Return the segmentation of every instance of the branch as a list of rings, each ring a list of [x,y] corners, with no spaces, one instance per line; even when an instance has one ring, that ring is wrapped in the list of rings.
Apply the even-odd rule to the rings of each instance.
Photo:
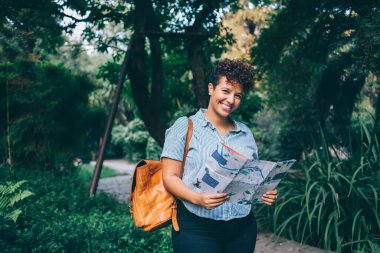
[[[101,17],[97,16],[94,17],[90,15],[86,18],[77,18],[73,16],[64,13],[54,8],[48,7],[50,6],[33,5],[29,5],[11,4],[14,2],[9,2],[11,3],[5,4],[0,3],[0,8],[6,8],[25,9],[43,11],[49,14],[58,15],[62,17],[66,17],[71,19],[75,22],[69,26],[75,26],[76,23],[85,22],[89,22],[100,21],[110,17],[115,16],[123,17],[121,14],[117,15],[114,13],[108,12],[110,13],[102,14]],[[93,10],[94,9],[89,9],[89,11]]]
[[[146,33],[141,33],[139,34],[143,34],[149,37],[160,37],[179,38],[198,37],[206,38],[213,37],[214,35],[214,34],[206,32],[186,32],[182,33],[170,32],[165,32],[149,31],[144,32]]]
[[[188,31],[196,31],[200,29],[202,25],[205,21],[208,16],[215,10],[218,5],[218,3],[215,3],[211,1],[211,3],[206,1],[205,0],[204,7],[197,15],[196,15],[194,23],[191,27],[188,28]]]

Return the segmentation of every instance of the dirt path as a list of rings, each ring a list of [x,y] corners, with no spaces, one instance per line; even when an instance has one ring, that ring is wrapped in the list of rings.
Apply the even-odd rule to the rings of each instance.
[[[131,164],[124,160],[105,160],[104,165],[123,175],[109,178],[100,179],[98,187],[99,190],[106,192],[116,197],[119,201],[127,203],[129,201],[130,189],[134,168],[134,165]],[[328,252],[314,247],[299,244],[299,243],[281,238],[271,238],[273,234],[265,232],[259,232],[257,239],[255,253],[319,253]]]

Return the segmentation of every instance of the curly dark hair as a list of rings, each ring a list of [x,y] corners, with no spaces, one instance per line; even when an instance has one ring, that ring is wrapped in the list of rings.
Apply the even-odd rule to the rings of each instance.
[[[210,81],[213,85],[215,87],[218,83],[221,77],[224,76],[226,77],[227,81],[240,83],[242,86],[244,91],[246,91],[253,87],[253,76],[251,67],[247,64],[240,60],[228,59],[223,59],[217,63],[210,76]]]

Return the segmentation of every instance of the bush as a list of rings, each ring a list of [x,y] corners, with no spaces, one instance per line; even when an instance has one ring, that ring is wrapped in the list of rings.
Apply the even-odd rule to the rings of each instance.
[[[25,168],[52,168],[56,169],[64,165],[71,164],[74,158],[80,157],[89,161],[91,151],[97,149],[98,141],[102,131],[105,120],[105,112],[98,107],[90,105],[88,97],[94,86],[86,76],[76,75],[62,65],[56,65],[45,61],[41,62],[24,59],[19,59],[11,63],[0,63],[0,70],[0,114],[1,118],[6,119],[6,115],[9,111],[9,131],[11,156],[13,163]],[[0,125],[0,133],[5,133],[0,136],[1,143],[6,143],[7,123],[5,119]],[[0,148],[0,162],[6,159],[4,155],[8,156],[5,151],[6,147],[2,144]],[[9,107],[6,113],[7,103]]]
[[[325,145],[314,148],[313,155],[301,164],[300,170],[290,175],[289,180],[285,180],[278,186],[281,198],[277,202],[275,208],[262,207],[257,210],[260,221],[269,215],[273,217],[272,221],[263,225],[270,228],[278,234],[305,243],[329,250],[340,252],[375,252],[380,244],[380,163],[379,156],[380,152],[378,139],[363,126],[361,134],[360,133],[362,146],[354,152],[352,147],[345,153],[343,149],[335,149],[327,144],[326,139],[322,135]]]
[[[148,132],[142,120],[137,118],[129,122],[127,126],[118,125],[113,128],[112,133],[112,143],[115,145],[121,145],[126,159],[131,162],[136,162],[142,159],[153,159],[158,160],[160,156],[161,152],[161,148],[154,139],[150,137]]]
[[[36,171],[32,173],[22,169],[13,170],[13,172],[3,168],[0,172],[2,181],[12,178],[14,180],[28,179],[28,188],[36,195],[24,200],[24,204],[20,207],[23,211],[16,223],[10,222],[0,223],[0,233],[5,236],[0,236],[0,247],[3,252],[171,252],[170,241],[168,230],[164,229],[150,233],[146,233],[139,229],[135,228],[126,205],[118,203],[114,198],[102,193],[90,198],[88,192],[89,187],[73,173],[54,177],[48,173]]]

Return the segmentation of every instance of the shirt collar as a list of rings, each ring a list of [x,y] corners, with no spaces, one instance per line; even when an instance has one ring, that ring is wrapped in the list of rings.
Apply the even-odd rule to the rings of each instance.
[[[201,107],[195,115],[195,116],[200,122],[201,126],[205,127],[209,126],[213,129],[215,129],[215,128],[210,121],[206,118],[204,114],[207,110],[203,108],[202,109]],[[236,121],[232,119],[236,127],[237,128],[229,131],[232,132],[238,132],[243,131],[241,132],[246,132],[246,129],[243,129],[239,123],[239,122]]]

